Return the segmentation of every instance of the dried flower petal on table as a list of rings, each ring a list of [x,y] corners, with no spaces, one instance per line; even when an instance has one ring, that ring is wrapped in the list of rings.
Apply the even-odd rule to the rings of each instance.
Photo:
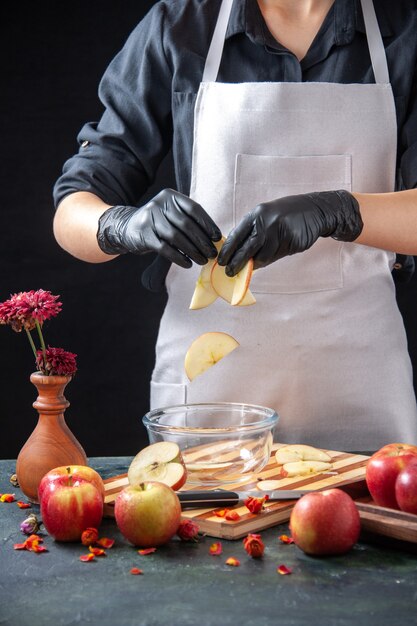
[[[259,513],[263,510],[265,502],[270,498],[266,495],[262,497],[256,497],[250,496],[246,499],[244,503],[246,507],[251,513],[255,514]]]
[[[226,513],[225,518],[228,521],[236,521],[240,519],[240,515],[234,510],[230,510]]]
[[[292,544],[294,543],[294,539],[285,534],[283,534],[278,537],[281,542],[285,544]]]
[[[31,508],[31,504],[27,502],[19,501],[17,501],[17,503],[18,507],[22,509]]]
[[[216,542],[210,545],[209,552],[210,554],[216,556],[220,555],[222,552],[222,543],[220,542]]]
[[[189,519],[184,519],[180,521],[180,524],[176,532],[177,536],[183,541],[198,541],[199,528],[198,524],[194,521]]]
[[[83,562],[89,562],[95,560],[95,558],[94,554],[90,553],[89,554],[83,555],[79,557],[79,560]]]
[[[20,530],[25,534],[30,535],[39,531],[42,523],[38,519],[35,514],[31,513],[20,525]]]
[[[107,555],[104,549],[91,545],[89,547],[88,545],[89,552],[93,554],[95,556],[101,557],[102,556],[107,556]]]
[[[251,557],[256,558],[262,557],[264,553],[265,547],[260,534],[255,534],[249,533],[246,538],[243,539],[243,544],[246,551]]]
[[[225,562],[226,565],[233,566],[235,567],[240,566],[240,561],[234,557],[229,557]]]
[[[108,549],[112,548],[116,540],[105,537],[101,538],[99,538],[95,543],[100,546],[104,548]]]
[[[132,567],[130,571],[130,574],[137,575],[142,575],[144,571],[136,567]]]
[[[89,546],[97,542],[98,538],[99,538],[99,534],[97,529],[92,527],[88,527],[82,532],[81,537],[81,543],[86,546]]]
[[[6,493],[4,494],[0,494],[0,502],[11,503],[15,501],[15,494]]]
[[[140,549],[138,550],[138,554],[143,555],[148,555],[155,552],[156,550],[155,546],[150,548]]]
[[[292,573],[292,569],[288,568],[286,565],[282,564],[277,568],[277,573],[281,574],[282,575],[288,575]]]
[[[224,518],[230,511],[230,509],[226,508],[222,509],[218,509],[214,511],[214,515],[218,517]]]
[[[43,539],[36,534],[32,534],[22,543],[18,543],[13,546],[15,550],[19,550],[24,549],[38,553],[47,551],[47,548],[39,544],[43,543]]]

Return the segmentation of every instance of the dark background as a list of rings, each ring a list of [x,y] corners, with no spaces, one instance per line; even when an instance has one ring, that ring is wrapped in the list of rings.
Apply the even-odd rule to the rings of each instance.
[[[79,371],[67,388],[66,395],[71,404],[66,413],[68,425],[86,449],[87,455],[134,455],[147,441],[140,417],[149,409],[149,383],[154,361],[154,343],[166,296],[145,292],[140,283],[140,274],[150,259],[125,256],[109,263],[94,265],[78,261],[60,249],[52,234],[53,205],[52,188],[65,160],[77,150],[76,135],[84,122],[98,119],[102,109],[97,97],[98,82],[107,65],[136,24],[154,3],[150,0],[73,0],[70,4],[47,0],[37,3],[13,3],[9,0],[0,4],[1,37],[0,140],[1,159],[0,268],[0,301],[7,299],[11,293],[41,288],[61,295],[63,312],[43,326],[47,343],[77,353]],[[9,327],[0,327],[0,458],[14,458],[36,425],[37,415],[32,405],[37,392],[28,379],[35,366],[26,335],[14,333]],[[417,371],[416,294],[417,278],[408,285],[398,287],[398,300],[406,324],[412,359]],[[171,163],[167,158],[148,197],[161,188],[174,185]]]

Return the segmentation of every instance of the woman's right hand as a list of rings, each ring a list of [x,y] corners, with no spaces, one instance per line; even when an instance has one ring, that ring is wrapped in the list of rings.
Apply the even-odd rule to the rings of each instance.
[[[118,206],[110,207],[100,216],[97,240],[102,251],[111,255],[127,253],[140,254],[154,252],[185,268],[190,268],[193,262],[203,266],[210,258],[216,258],[217,252],[213,242],[221,239],[221,231],[204,209],[190,198],[172,189],[164,189],[142,207]]]

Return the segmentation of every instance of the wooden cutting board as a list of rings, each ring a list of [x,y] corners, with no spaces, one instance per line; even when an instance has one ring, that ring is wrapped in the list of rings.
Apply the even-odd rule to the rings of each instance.
[[[258,496],[262,496],[263,492],[257,488],[258,483],[263,480],[280,479],[280,487],[284,489],[305,489],[320,490],[335,487],[341,488],[347,491],[354,497],[368,496],[365,479],[365,467],[369,457],[336,451],[325,451],[332,457],[332,467],[330,472],[303,477],[283,478],[279,477],[280,466],[276,464],[274,452],[284,444],[273,444],[270,461],[260,473],[244,482],[224,485],[226,489],[252,491]],[[255,533],[274,525],[288,521],[293,507],[296,501],[292,500],[266,503],[263,511],[259,514],[251,514],[243,504],[233,507],[240,516],[239,520],[229,521],[215,515],[214,509],[191,509],[183,511],[183,517],[193,519],[199,524],[201,532],[213,537],[229,539],[239,539],[251,532]],[[123,474],[105,480],[105,516],[114,516],[114,501],[120,490],[128,484],[127,475]],[[197,490],[202,489],[198,485],[186,483],[181,490]]]

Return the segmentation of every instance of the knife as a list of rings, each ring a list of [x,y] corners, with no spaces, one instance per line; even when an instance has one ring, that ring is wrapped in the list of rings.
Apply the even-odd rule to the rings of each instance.
[[[276,501],[297,499],[313,490],[290,490],[256,491],[229,491],[220,490],[190,491],[176,491],[179,498],[182,508],[217,508],[233,506],[245,500],[249,497],[259,497],[268,496],[268,501]]]

